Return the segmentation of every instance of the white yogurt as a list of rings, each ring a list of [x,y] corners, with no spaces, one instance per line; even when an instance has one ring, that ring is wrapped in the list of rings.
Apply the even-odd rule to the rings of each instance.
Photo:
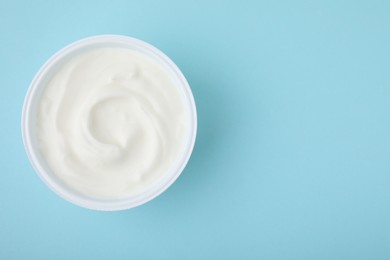
[[[109,48],[103,47],[77,55],[63,65],[54,75],[45,88],[38,105],[36,124],[36,133],[40,152],[55,176],[71,189],[87,196],[108,199],[123,198],[142,192],[162,178],[180,154],[188,130],[186,108],[180,90],[163,67],[145,55],[129,49],[117,47]]]

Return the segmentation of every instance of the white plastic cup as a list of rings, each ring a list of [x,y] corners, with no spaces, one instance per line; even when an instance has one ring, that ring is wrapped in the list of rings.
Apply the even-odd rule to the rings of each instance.
[[[22,114],[22,133],[25,150],[34,169],[43,182],[55,193],[64,199],[79,206],[90,209],[108,211],[129,209],[145,203],[156,197],[166,190],[179,176],[185,167],[190,157],[195,143],[197,127],[197,116],[195,102],[190,88],[187,81],[182,73],[169,57],[159,50],[146,42],[131,37],[119,35],[99,35],[82,39],[71,44],[65,47],[52,56],[40,69],[32,81],[27,92],[24,103]],[[84,52],[94,49],[103,47],[118,47],[127,48],[137,51],[146,55],[153,59],[160,64],[173,79],[181,92],[188,114],[189,130],[182,151],[177,160],[166,174],[155,184],[149,189],[139,194],[122,199],[104,199],[85,196],[74,191],[59,180],[46,163],[38,148],[36,137],[36,132],[35,123],[38,103],[45,87],[51,78],[63,64],[73,57]]]

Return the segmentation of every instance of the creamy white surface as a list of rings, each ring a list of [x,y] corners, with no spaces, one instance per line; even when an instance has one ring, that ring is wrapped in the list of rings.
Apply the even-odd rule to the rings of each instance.
[[[142,54],[123,48],[101,48],[78,55],[62,66],[47,85],[40,101],[37,117],[37,134],[40,151],[54,174],[69,187],[85,195],[102,198],[120,198],[140,193],[164,176],[177,158],[184,142],[187,129],[185,108],[181,93],[168,74],[161,66]]]

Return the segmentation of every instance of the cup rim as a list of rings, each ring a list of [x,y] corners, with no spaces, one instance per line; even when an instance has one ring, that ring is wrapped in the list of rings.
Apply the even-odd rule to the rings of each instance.
[[[78,206],[94,210],[107,211],[123,210],[139,206],[157,197],[172,185],[182,172],[187,164],[192,153],[195,144],[197,129],[197,113],[194,98],[190,87],[182,72],[170,58],[160,50],[148,43],[133,37],[123,35],[109,34],[104,34],[83,38],[67,45],[58,51],[47,60],[41,67],[35,75],[29,86],[24,100],[21,118],[21,130],[24,147],[30,162],[35,172],[46,185],[56,194],[67,201],[72,203]],[[39,88],[45,86],[40,83],[45,79],[45,74],[58,62],[78,50],[100,44],[120,44],[138,48],[154,56],[170,70],[179,82],[178,87],[182,89],[185,95],[184,105],[189,108],[190,116],[189,136],[184,147],[183,154],[179,156],[176,168],[172,172],[172,176],[155,189],[143,195],[139,198],[104,201],[95,201],[91,198],[85,198],[59,185],[42,166],[41,162],[37,156],[38,150],[32,143],[32,139],[31,126],[29,122],[31,104],[34,99],[34,94]]]

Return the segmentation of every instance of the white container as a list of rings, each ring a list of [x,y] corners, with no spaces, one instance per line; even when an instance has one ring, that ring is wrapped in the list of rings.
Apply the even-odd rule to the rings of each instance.
[[[195,104],[191,90],[184,76],[178,68],[166,55],[156,48],[147,43],[137,39],[126,36],[116,35],[100,35],[79,40],[65,47],[52,56],[41,68],[32,81],[26,95],[22,113],[22,133],[24,145],[29,159],[33,167],[38,175],[42,180],[51,190],[64,199],[79,206],[91,209],[108,211],[113,210],[123,210],[138,206],[151,200],[167,189],[179,176],[188,162],[194,146],[196,136],[197,124],[197,117]],[[123,47],[131,49],[147,55],[152,58],[165,68],[180,89],[183,95],[185,105],[189,112],[190,118],[189,132],[182,151],[177,160],[163,178],[155,185],[150,189],[140,194],[120,200],[106,200],[88,197],[74,192],[61,182],[50,169],[46,164],[44,159],[38,149],[35,131],[35,124],[37,108],[42,93],[48,81],[56,72],[61,66],[74,56],[93,49],[102,47]]]

